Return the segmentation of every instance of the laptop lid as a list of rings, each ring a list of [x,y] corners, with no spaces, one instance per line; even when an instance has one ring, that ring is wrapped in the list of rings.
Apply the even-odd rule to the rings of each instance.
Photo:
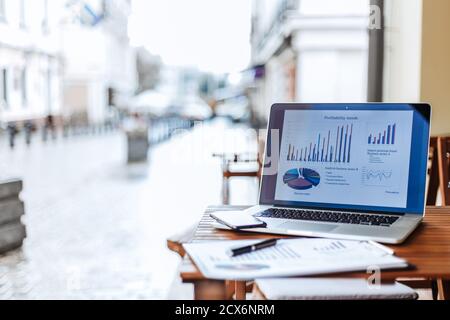
[[[271,109],[264,167],[260,195],[260,204],[277,206],[311,208],[399,214],[424,214],[426,180],[430,134],[431,107],[427,104],[380,104],[275,104]]]

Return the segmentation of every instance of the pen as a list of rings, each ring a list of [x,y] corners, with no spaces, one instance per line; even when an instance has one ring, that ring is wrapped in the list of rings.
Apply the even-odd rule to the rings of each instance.
[[[248,253],[271,247],[276,245],[278,240],[276,239],[270,239],[259,243],[239,248],[231,249],[230,253],[232,257],[234,257]]]

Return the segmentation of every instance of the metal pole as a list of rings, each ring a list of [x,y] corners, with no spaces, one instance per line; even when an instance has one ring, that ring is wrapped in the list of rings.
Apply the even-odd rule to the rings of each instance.
[[[367,98],[368,102],[382,102],[383,98],[383,79],[384,57],[384,0],[371,0],[370,3],[371,9],[371,13],[369,29],[369,36],[368,83],[368,87]]]

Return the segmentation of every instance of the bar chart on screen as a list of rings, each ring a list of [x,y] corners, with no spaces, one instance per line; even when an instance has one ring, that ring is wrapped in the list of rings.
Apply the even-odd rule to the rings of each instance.
[[[324,133],[318,133],[315,141],[311,141],[309,144],[298,146],[289,143],[288,148],[287,161],[306,162],[333,163],[351,163],[351,154],[353,135],[353,124],[348,124],[344,125],[341,125],[336,128],[331,129]]]
[[[397,124],[393,123],[395,124],[390,124],[386,126],[383,128],[384,125],[378,126],[375,124],[371,126],[377,128],[372,131],[370,131],[368,138],[368,144],[371,145],[395,145],[396,143],[396,138]]]

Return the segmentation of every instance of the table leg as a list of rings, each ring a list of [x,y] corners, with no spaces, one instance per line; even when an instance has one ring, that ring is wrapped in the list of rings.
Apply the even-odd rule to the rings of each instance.
[[[242,300],[240,301],[246,300],[246,294],[247,290],[246,283],[245,281],[236,281],[235,288],[235,299],[238,300]]]
[[[228,299],[227,294],[226,286],[224,281],[208,280],[202,280],[194,283],[194,300],[224,300]]]
[[[439,298],[439,289],[438,280],[433,279],[432,281],[431,279],[431,285],[432,297],[433,301],[437,301]]]
[[[438,282],[439,296],[440,300],[450,300],[450,280],[446,279],[440,279]]]
[[[223,177],[222,195],[223,198],[222,201],[224,205],[229,205],[230,196],[229,183],[229,178],[227,177]]]
[[[233,300],[233,297],[235,293],[235,281],[227,280],[226,283],[226,300]]]

